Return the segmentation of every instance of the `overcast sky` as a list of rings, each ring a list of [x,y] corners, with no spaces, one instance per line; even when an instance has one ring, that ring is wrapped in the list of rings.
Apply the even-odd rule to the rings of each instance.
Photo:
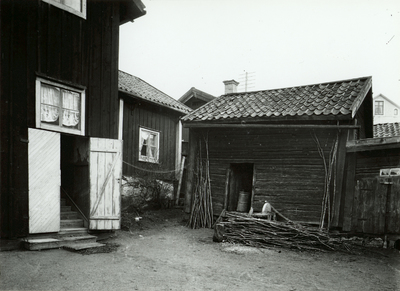
[[[146,7],[147,14],[120,27],[120,51],[119,68],[144,80],[177,100],[192,87],[216,96],[224,95],[224,86],[222,81],[234,79],[241,82],[239,90],[244,92],[245,76],[246,71],[248,78],[248,91],[271,89],[319,83],[368,76],[372,76],[373,84],[373,95],[383,94],[400,105],[400,0],[343,0],[327,1],[301,0],[213,0],[142,0]]]

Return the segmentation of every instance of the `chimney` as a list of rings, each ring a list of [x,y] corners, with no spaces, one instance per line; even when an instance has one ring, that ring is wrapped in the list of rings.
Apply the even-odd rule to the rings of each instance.
[[[226,80],[228,81],[223,81],[223,82],[225,85],[225,94],[236,93],[237,91],[237,87],[239,83],[240,82],[238,82],[234,80]]]

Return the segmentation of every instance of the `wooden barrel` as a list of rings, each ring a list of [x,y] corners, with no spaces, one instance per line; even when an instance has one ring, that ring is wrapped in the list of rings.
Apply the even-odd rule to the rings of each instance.
[[[249,192],[241,191],[239,193],[239,197],[238,201],[237,210],[239,212],[247,212],[249,207],[249,205],[248,205],[250,193]]]

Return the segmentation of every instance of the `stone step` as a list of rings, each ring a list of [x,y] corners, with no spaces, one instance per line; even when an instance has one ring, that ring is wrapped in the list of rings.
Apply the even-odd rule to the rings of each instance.
[[[102,247],[106,245],[105,244],[94,242],[90,242],[92,243],[76,243],[64,246],[64,250],[65,249],[73,251],[77,251],[89,249]]]
[[[63,228],[73,228],[82,227],[84,226],[83,221],[83,219],[65,219],[60,221],[60,227]]]
[[[68,227],[64,228],[61,228],[59,232],[57,233],[60,235],[74,235],[83,234],[87,233],[87,228],[83,227]]]
[[[32,250],[37,250],[52,249],[64,247],[70,245],[84,243],[96,243],[96,237],[91,235],[86,234],[86,235],[71,236],[67,236],[63,237],[61,236],[57,238],[51,237],[43,238],[27,238],[23,240],[23,245],[25,249]]]
[[[60,216],[61,218],[61,220],[74,219],[78,219],[78,213],[73,211],[68,211],[66,212],[61,212]]]
[[[66,212],[71,211],[71,206],[60,206],[61,208],[61,212]]]

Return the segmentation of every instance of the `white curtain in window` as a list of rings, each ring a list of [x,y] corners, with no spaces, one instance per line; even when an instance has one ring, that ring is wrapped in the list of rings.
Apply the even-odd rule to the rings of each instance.
[[[150,135],[151,134],[147,132],[142,130],[141,133],[141,137],[140,154],[143,156],[147,156],[147,153],[148,139]]]
[[[41,93],[41,121],[48,122],[54,122],[58,120],[59,116],[60,94],[60,90],[57,88],[49,86],[43,85],[42,84]]]
[[[80,102],[80,96],[78,93],[70,91],[64,90],[62,90],[63,110],[63,125],[66,126],[75,126],[79,123],[80,119],[79,120]]]

